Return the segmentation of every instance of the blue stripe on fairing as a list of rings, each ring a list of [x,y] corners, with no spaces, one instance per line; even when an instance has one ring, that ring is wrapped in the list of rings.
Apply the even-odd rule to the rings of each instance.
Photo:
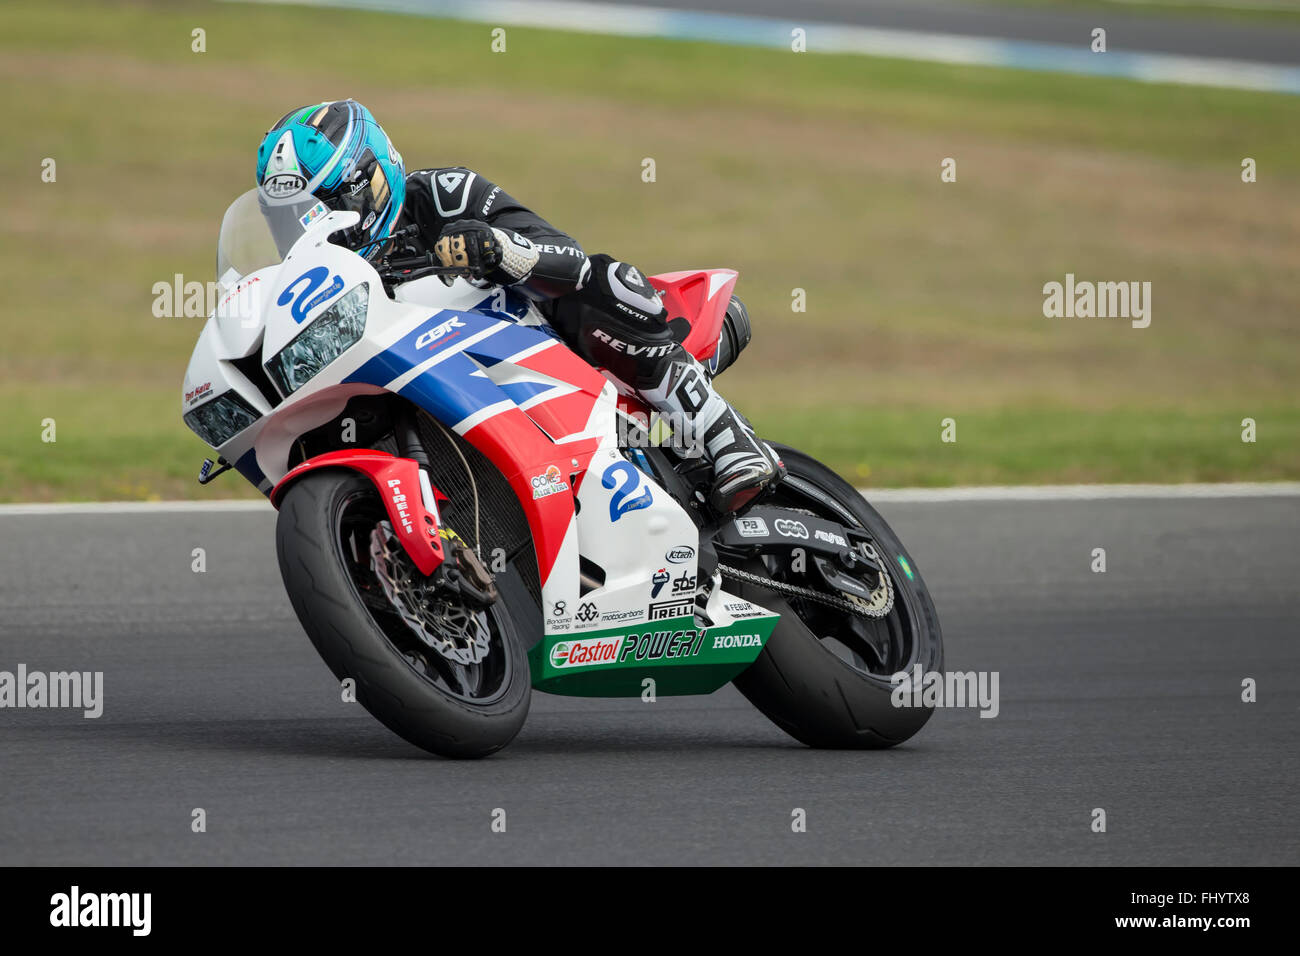
[[[532,382],[517,382],[504,384],[499,387],[511,401],[521,405],[528,400],[544,392],[551,390],[556,387],[552,383]]]
[[[260,490],[260,486],[268,480],[257,462],[255,448],[250,448],[234,463],[234,467],[243,477]]]
[[[398,392],[448,425],[453,425],[491,405],[507,400],[507,396],[483,374],[479,366],[464,353],[457,353],[438,365],[427,374],[418,375]]]
[[[478,313],[444,310],[430,316],[415,329],[344,379],[345,383],[363,383],[385,388],[412,368],[438,355],[441,348],[453,348],[456,343],[488,330],[495,332],[461,352],[454,352],[400,389],[399,393],[445,423],[453,425],[494,404],[504,401],[521,402],[549,386],[538,383],[534,390],[530,382],[510,387],[514,392],[506,391],[489,380],[481,369],[540,343],[550,343],[553,339],[538,328],[522,326]],[[463,327],[451,329],[435,342],[419,350],[414,345],[421,335],[453,319],[463,322]]]
[[[544,342],[548,343],[552,340],[537,328],[506,323],[503,330],[494,335],[473,344],[466,351],[484,366],[489,367],[520,352]]]

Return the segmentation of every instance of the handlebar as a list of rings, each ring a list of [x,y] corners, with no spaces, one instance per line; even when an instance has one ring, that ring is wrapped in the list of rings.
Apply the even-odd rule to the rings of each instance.
[[[383,281],[395,280],[404,282],[428,276],[446,276],[469,275],[468,270],[460,267],[440,265],[431,253],[419,256],[385,259],[376,267]]]

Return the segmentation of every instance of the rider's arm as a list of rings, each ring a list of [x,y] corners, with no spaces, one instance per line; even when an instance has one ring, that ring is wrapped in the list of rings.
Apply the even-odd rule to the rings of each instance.
[[[455,250],[467,247],[472,257],[475,247],[489,241],[486,230],[473,230],[469,220],[488,224],[508,264],[528,268],[520,277],[498,270],[488,278],[515,286],[539,299],[555,298],[572,292],[583,282],[588,259],[576,241],[515,200],[500,187],[462,166],[415,172],[408,179],[408,195],[411,199],[413,219],[419,223],[429,245],[434,247],[439,239],[448,239],[444,252],[454,256]],[[524,236],[531,248],[525,248],[514,236]]]

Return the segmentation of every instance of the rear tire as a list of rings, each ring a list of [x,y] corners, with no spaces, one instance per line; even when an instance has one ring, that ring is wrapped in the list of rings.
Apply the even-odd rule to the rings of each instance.
[[[368,608],[349,569],[340,530],[343,515],[358,502],[383,510],[370,479],[347,470],[328,469],[302,476],[283,496],[277,523],[277,552],[285,587],[304,630],[337,679],[353,678],[358,702],[393,732],[428,752],[455,758],[480,758],[501,749],[515,737],[527,716],[531,690],[527,655],[509,608],[520,607],[519,599],[532,603],[515,571],[496,576],[501,599],[488,610],[494,635],[490,653],[504,656],[493,663],[493,679],[482,701],[453,696],[423,673],[398,648],[415,640],[398,618],[395,623]]]
[[[850,484],[811,457],[785,446],[776,445],[791,475],[776,489],[777,504],[801,506],[848,524],[856,523],[870,534],[894,584],[895,607],[882,623],[897,643],[898,652],[887,661],[889,673],[867,673],[835,653],[827,642],[835,636],[815,633],[788,601],[775,592],[752,584],[740,584],[737,591],[744,597],[782,615],[757,661],[733,682],[751,703],[788,734],[811,747],[843,749],[875,749],[891,747],[912,737],[931,718],[931,707],[894,707],[892,672],[909,671],[918,663],[924,672],[943,672],[942,638],[937,613],[916,565],[885,521]],[[832,501],[842,513],[836,514],[807,493],[810,487]],[[912,572],[911,579],[903,572],[902,556]],[[762,574],[761,562],[748,569]]]

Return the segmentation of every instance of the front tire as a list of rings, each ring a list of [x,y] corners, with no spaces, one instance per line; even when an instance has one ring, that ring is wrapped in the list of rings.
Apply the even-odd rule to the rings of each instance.
[[[491,645],[480,666],[453,663],[419,640],[392,606],[386,613],[382,589],[368,585],[366,551],[356,542],[387,516],[370,479],[347,470],[328,469],[304,475],[284,494],[277,522],[277,553],[286,590],[304,630],[337,679],[353,678],[358,702],[393,732],[428,752],[454,758],[480,758],[501,749],[514,738],[524,723],[530,703],[530,678],[526,653],[510,609],[531,600],[515,570],[497,576],[501,598],[485,612]]]
[[[894,707],[892,674],[920,666],[923,672],[943,672],[943,648],[938,616],[918,569],[884,519],[852,486],[816,460],[787,446],[775,445],[790,472],[767,503],[798,508],[865,530],[871,536],[894,585],[895,608],[866,635],[851,632],[842,612],[823,613],[810,602],[788,601],[777,593],[754,584],[742,583],[737,590],[744,597],[782,615],[758,660],[733,682],[752,704],[786,732],[812,748],[877,749],[894,746],[916,734],[932,715],[931,707]],[[764,566],[757,561],[749,570],[764,573]]]

